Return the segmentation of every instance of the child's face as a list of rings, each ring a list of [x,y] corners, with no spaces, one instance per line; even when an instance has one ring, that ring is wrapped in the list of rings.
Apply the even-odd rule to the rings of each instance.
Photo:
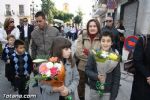
[[[9,46],[10,45],[14,45],[15,39],[13,38],[9,38],[8,41]]]
[[[66,48],[62,49],[63,58],[69,59],[68,58],[70,57],[71,53],[71,48]]]
[[[101,41],[101,49],[105,51],[111,50],[110,49],[112,45],[112,41],[111,37],[107,36],[102,36],[100,43]]]
[[[25,52],[25,46],[23,45],[19,45],[16,49],[17,53],[22,54]]]

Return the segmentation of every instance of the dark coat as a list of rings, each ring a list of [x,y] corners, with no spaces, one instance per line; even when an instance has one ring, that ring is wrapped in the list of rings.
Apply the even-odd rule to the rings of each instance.
[[[30,24],[28,24],[28,40],[30,43],[31,35],[32,31],[34,30],[34,26]],[[24,41],[25,39],[25,38],[24,34],[25,36],[24,31],[24,26],[20,26],[19,28],[20,32],[20,39]]]
[[[111,93],[111,95],[110,100],[115,100],[117,96],[119,88],[120,80],[121,73],[120,70],[120,63],[118,63],[118,64],[112,72],[108,73],[107,72],[106,83],[109,83],[109,85],[106,85],[105,88],[104,92],[107,93]],[[89,79],[89,83],[90,87],[91,88],[95,90],[96,90],[96,83],[98,80],[98,74],[96,61],[94,57],[94,55],[90,55],[88,58],[87,65],[86,64],[85,69],[86,75],[87,75]]]
[[[147,83],[147,79],[145,78],[150,77],[150,39],[148,38],[147,44],[145,50],[144,49],[143,42],[142,38],[140,38],[136,45],[134,53],[134,63],[136,70],[136,74],[135,72],[134,79],[132,88],[131,99],[129,100],[150,100],[150,85]]]

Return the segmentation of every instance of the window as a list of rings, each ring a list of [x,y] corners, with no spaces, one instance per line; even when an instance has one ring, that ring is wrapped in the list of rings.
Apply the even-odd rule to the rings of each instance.
[[[5,5],[6,9],[6,16],[11,16],[11,9],[9,4],[7,4]]]
[[[24,5],[19,5],[19,14],[20,16],[24,16]]]

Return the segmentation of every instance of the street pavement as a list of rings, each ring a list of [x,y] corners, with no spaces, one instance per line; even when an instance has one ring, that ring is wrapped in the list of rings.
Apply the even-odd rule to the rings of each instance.
[[[125,74],[127,73],[122,70],[121,79],[121,84],[120,82],[121,86],[120,87],[118,96],[116,100],[129,100],[130,98],[132,83],[133,78],[132,75]],[[4,64],[1,60],[0,62],[0,100],[5,100],[4,95],[7,94],[17,94],[17,92],[14,92],[12,87],[10,83],[7,80],[4,75]],[[33,88],[32,88],[30,84],[30,92],[29,94],[38,96],[37,97],[37,98],[31,98],[31,100],[37,100],[37,99],[40,94],[39,87]],[[88,86],[86,84],[86,100],[89,100],[89,90],[90,90]],[[76,95],[76,100],[78,100],[78,98]],[[123,67],[121,63],[121,68]],[[13,100],[11,99],[6,99],[9,100]],[[12,99],[15,100],[19,100],[17,99]],[[40,100],[39,98],[38,100]],[[76,94],[77,96],[77,93]]]

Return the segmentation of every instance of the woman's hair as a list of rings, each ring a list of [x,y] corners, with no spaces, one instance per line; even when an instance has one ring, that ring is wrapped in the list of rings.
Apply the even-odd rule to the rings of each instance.
[[[4,29],[7,30],[12,20],[14,21],[14,19],[9,17],[10,18],[6,18],[4,24]]]
[[[109,36],[113,42],[113,34],[112,33],[108,31],[105,31],[101,34],[100,39],[101,41],[102,37],[104,37]]]
[[[99,35],[101,31],[100,29],[100,25],[99,21],[95,19],[92,19],[88,21],[87,26],[87,31],[89,34],[89,25],[91,22],[95,22],[96,25],[98,30]]]
[[[65,60],[64,59],[62,55],[62,50],[65,48],[71,48],[71,42],[67,39],[62,37],[58,37],[56,38],[55,38],[52,44],[51,51],[50,52],[51,56],[57,57],[61,60]],[[75,64],[73,59],[71,55],[70,56],[68,60],[71,64],[71,67],[74,67]]]

